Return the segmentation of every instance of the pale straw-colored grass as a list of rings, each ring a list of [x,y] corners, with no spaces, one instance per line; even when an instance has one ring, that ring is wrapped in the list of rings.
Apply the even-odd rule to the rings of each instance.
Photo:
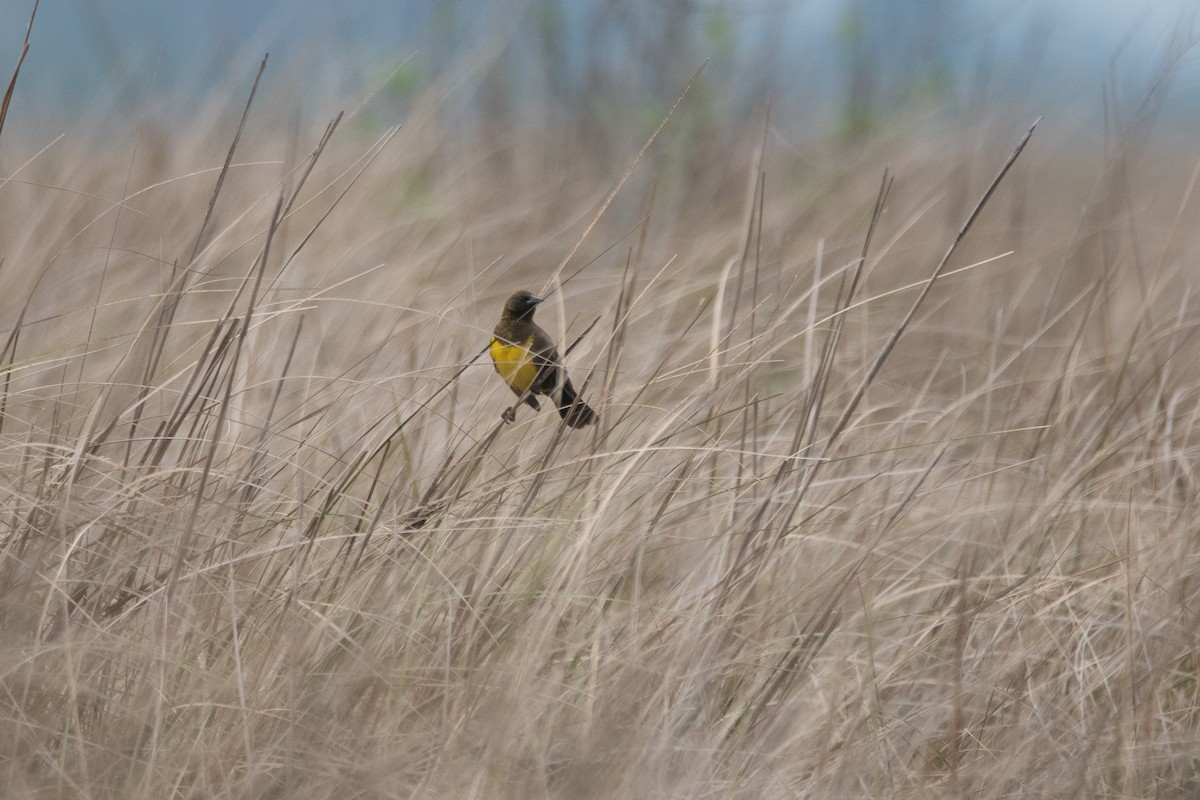
[[[398,798],[1188,797],[1200,790],[1197,486],[1194,153],[1143,146],[1134,122],[1108,154],[1043,124],[922,301],[928,279],[1032,120],[991,121],[964,147],[946,130],[855,148],[792,140],[761,117],[718,145],[660,157],[656,141],[603,217],[596,214],[638,149],[604,165],[554,131],[490,141],[446,133],[436,96],[416,105],[401,131],[342,121],[325,144],[323,126],[297,131],[254,106],[231,156],[239,111],[229,102],[187,127],[137,123],[99,138],[74,130],[55,143],[0,138],[0,259],[4,396],[0,434],[0,783],[5,797]],[[511,394],[478,355],[505,295],[517,288],[553,291],[538,318],[563,341],[573,378],[602,416],[598,427],[569,432],[549,410],[499,422]],[[895,181],[872,217],[885,165]],[[553,286],[554,266],[580,241]]]

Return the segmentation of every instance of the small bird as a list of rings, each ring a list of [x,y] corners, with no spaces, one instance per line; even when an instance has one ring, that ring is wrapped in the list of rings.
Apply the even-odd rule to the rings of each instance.
[[[541,407],[533,395],[544,395],[552,399],[566,425],[572,428],[580,428],[598,421],[598,414],[579,397],[562,365],[560,356],[548,334],[533,321],[533,311],[543,300],[524,289],[515,293],[507,300],[491,340],[490,353],[497,372],[520,400],[538,411]],[[507,423],[515,419],[515,406],[504,411],[503,418]]]

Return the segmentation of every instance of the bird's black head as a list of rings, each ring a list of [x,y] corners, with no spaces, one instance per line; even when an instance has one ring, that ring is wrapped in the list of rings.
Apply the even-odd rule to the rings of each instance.
[[[525,289],[513,294],[507,301],[505,305],[505,314],[515,318],[531,318],[535,307],[543,300]]]

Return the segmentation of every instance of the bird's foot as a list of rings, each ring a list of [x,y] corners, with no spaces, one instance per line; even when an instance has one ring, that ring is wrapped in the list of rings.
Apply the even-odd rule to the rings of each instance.
[[[515,420],[515,407],[507,407],[502,413],[502,420],[506,423],[513,423]]]

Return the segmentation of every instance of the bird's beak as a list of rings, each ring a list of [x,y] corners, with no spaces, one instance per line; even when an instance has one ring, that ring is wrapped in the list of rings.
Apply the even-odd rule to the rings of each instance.
[[[535,305],[539,304],[543,302],[543,298],[536,296],[532,296],[528,299],[531,305]]]

